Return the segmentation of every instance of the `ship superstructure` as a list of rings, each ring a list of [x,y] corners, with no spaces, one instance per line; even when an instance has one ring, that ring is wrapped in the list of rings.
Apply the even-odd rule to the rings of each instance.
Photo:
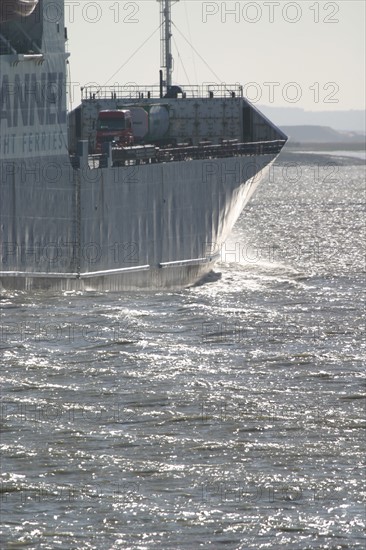
[[[240,85],[180,88],[171,84],[170,15],[170,0],[161,1],[163,44],[164,72],[159,86],[83,88],[81,105],[66,116],[66,63],[63,0],[40,0],[31,15],[2,19],[0,26],[0,144],[1,150],[0,217],[1,254],[0,281],[4,288],[104,289],[161,288],[179,287],[195,283],[213,267],[222,245],[265,172],[277,156],[287,137],[244,98]],[[100,152],[96,147],[99,113],[125,112],[124,119],[131,118],[135,133],[134,145],[119,144],[107,139]],[[43,17],[51,9],[56,10],[58,17]]]

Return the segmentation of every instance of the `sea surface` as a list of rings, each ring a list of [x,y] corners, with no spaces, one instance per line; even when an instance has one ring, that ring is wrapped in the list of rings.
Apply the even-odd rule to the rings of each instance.
[[[365,166],[351,158],[345,164],[343,151],[341,167],[319,154],[303,163],[278,163],[246,209],[224,247],[212,282],[175,292],[99,293],[3,293],[1,297],[1,478],[1,549],[214,549],[360,549],[365,547],[365,301]]]

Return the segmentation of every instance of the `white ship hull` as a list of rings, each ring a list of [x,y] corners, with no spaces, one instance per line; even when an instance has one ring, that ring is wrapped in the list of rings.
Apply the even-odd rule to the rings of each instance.
[[[194,284],[209,272],[218,258],[220,250],[235,222],[274,159],[275,155],[264,155],[210,160],[203,160],[91,170],[72,170],[71,165],[65,166],[62,181],[56,178],[56,171],[46,182],[29,179],[26,184],[11,177],[0,186],[3,198],[1,216],[3,224],[1,286],[7,289],[116,290],[176,288]],[[44,166],[51,166],[49,159]]]

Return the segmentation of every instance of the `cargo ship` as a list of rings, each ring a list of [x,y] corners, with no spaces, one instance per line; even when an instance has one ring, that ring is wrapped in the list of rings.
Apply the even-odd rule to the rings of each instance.
[[[155,86],[136,86],[86,87],[81,90],[81,105],[67,114],[66,106],[66,67],[68,55],[65,48],[64,0],[9,0],[1,3],[0,32],[0,242],[1,246],[0,285],[1,289],[100,290],[165,289],[189,286],[203,279],[212,269],[237,218],[286,142],[286,135],[244,98],[242,86],[219,85],[204,87],[180,87],[172,83],[171,24],[171,0],[160,0],[162,44],[162,57],[159,84]]]

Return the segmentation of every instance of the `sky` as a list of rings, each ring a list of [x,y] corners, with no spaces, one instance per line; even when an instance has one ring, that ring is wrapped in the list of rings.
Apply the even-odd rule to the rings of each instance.
[[[365,109],[365,0],[319,1],[249,1],[209,2],[197,0],[181,0],[172,6],[174,71],[173,80],[175,84],[222,83],[228,84],[239,83],[243,85],[245,94],[254,104],[278,107],[295,107],[313,111]],[[158,84],[160,63],[160,30],[142,45],[160,25],[159,3],[155,0],[129,1],[107,0],[65,0],[65,22],[68,32],[67,50],[72,54],[69,59],[70,101],[75,107],[80,101],[80,87],[89,83],[104,85],[134,83],[144,85]]]

